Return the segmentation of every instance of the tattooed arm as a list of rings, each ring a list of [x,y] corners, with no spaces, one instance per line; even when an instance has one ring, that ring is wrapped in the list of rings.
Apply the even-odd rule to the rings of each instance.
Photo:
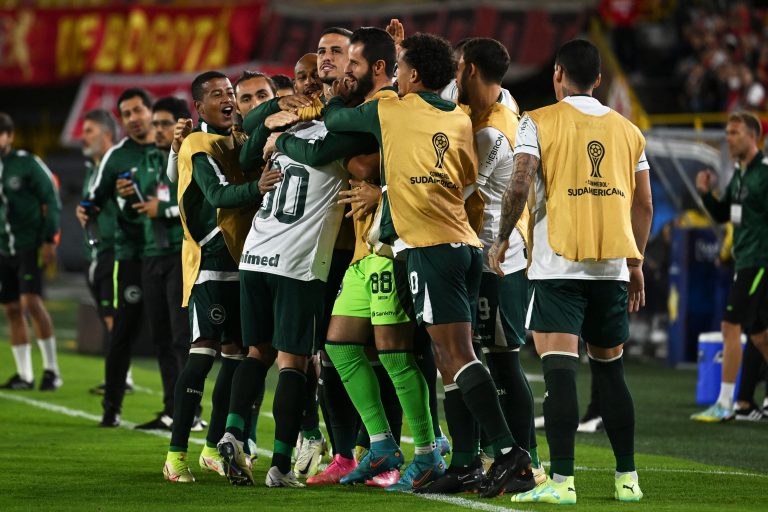
[[[503,196],[499,235],[490,249],[488,255],[490,268],[503,277],[504,273],[499,266],[504,261],[510,235],[525,209],[530,187],[539,165],[539,158],[531,154],[525,153],[517,153],[514,158],[514,169],[512,177]]]

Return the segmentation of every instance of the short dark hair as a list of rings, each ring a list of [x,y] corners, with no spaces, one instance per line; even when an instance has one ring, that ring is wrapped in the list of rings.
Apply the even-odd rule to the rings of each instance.
[[[330,34],[336,34],[341,35],[348,38],[352,37],[353,32],[348,29],[341,27],[335,26],[327,28],[321,32],[320,37]]]
[[[495,39],[487,38],[473,38],[465,42],[462,48],[462,53],[464,61],[466,65],[473,64],[477,67],[481,77],[485,82],[489,82],[500,85],[510,65],[510,58],[505,46]]]
[[[193,100],[198,101],[202,101],[204,94],[203,85],[210,80],[220,78],[228,78],[226,75],[218,71],[207,71],[195,77],[191,85],[191,91]]]
[[[273,94],[276,94],[277,88],[272,78],[269,76],[261,72],[245,70],[236,81],[234,85],[235,90],[237,90],[237,86],[242,82],[253,79],[258,78],[264,78],[266,81]]]
[[[424,33],[418,33],[403,39],[401,46],[405,51],[404,60],[417,71],[425,88],[432,90],[443,89],[455,76],[455,62],[453,58],[453,51],[448,41],[438,36]]]
[[[177,122],[180,118],[192,118],[186,101],[176,97],[170,96],[168,97],[164,97],[156,101],[152,109],[153,113],[155,112],[162,111],[171,113]]]
[[[562,45],[558,51],[555,63],[561,66],[569,81],[582,90],[586,90],[594,85],[600,75],[601,61],[598,50],[595,45],[588,41],[583,39],[574,39]]]
[[[0,134],[5,133],[14,133],[14,124],[11,116],[4,112],[0,112]]]
[[[277,90],[289,88],[293,88],[293,79],[286,75],[281,74],[277,74],[271,76],[272,81],[274,84]]]
[[[728,118],[728,122],[740,122],[744,124],[748,131],[752,132],[756,139],[760,139],[762,135],[762,126],[757,116],[751,112],[743,111],[731,113]]]
[[[102,129],[110,133],[112,142],[116,141],[119,135],[119,130],[117,121],[112,113],[104,109],[92,109],[84,115],[83,119],[91,121],[100,125]]]
[[[139,97],[144,105],[151,110],[152,105],[152,101],[151,97],[147,91],[141,88],[130,88],[123,91],[118,98],[116,103],[118,112],[120,111],[120,104],[124,101],[131,99],[135,97]]]
[[[363,45],[363,55],[370,65],[380,60],[384,61],[386,75],[391,78],[394,76],[394,71],[396,60],[396,50],[394,41],[390,35],[384,30],[376,27],[361,27],[353,32],[350,40],[350,44],[354,44],[358,43]]]

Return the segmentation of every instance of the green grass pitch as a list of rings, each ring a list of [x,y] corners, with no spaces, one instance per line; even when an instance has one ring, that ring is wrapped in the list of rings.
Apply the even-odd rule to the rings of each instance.
[[[64,384],[56,393],[0,391],[0,453],[3,459],[0,474],[0,511],[61,510],[85,511],[156,510],[359,511],[404,509],[422,512],[453,510],[551,510],[553,505],[513,506],[507,496],[485,501],[471,495],[431,499],[358,486],[349,488],[268,489],[262,485],[235,489],[217,475],[201,472],[196,463],[203,437],[194,434],[190,450],[191,467],[198,481],[190,486],[166,483],[161,474],[168,438],[122,428],[105,430],[95,426],[101,411],[99,398],[88,394],[87,389],[103,380],[103,359],[79,355],[73,352],[76,304],[55,301],[50,304],[57,330]],[[613,500],[613,457],[605,434],[578,435],[576,452],[578,505],[573,510],[607,511],[626,510],[680,511],[765,510],[765,490],[768,483],[768,424],[705,425],[692,422],[687,417],[698,408],[694,403],[695,371],[675,371],[654,365],[628,364],[627,372],[637,411],[637,464],[645,499],[637,504],[620,504]],[[135,423],[151,419],[160,407],[160,383],[154,360],[135,360],[133,377],[141,389],[125,399],[123,419]],[[266,454],[272,445],[271,395],[268,391],[258,430],[258,445]],[[0,378],[5,379],[15,370],[7,338],[0,343]],[[578,377],[582,411],[589,393],[588,367],[583,366]],[[263,482],[270,458],[260,455],[254,471],[257,482]],[[537,360],[527,350],[523,365],[534,377],[542,372]],[[210,398],[217,366],[208,378],[204,403],[206,414],[210,412]],[[543,383],[537,378],[532,383],[536,399],[543,396]],[[543,433],[539,437],[540,454],[546,462],[548,454]],[[41,372],[39,353],[35,347],[33,357],[37,378]],[[6,337],[6,321],[0,318],[0,336]],[[412,446],[404,443],[406,458],[412,456]]]

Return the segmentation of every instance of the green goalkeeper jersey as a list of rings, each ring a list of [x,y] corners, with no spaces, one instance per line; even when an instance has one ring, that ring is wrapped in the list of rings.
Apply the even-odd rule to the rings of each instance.
[[[14,255],[21,251],[35,249],[43,243],[53,242],[59,228],[61,205],[57,188],[52,173],[41,159],[34,155],[25,151],[12,149],[9,153],[0,158],[0,254]]]

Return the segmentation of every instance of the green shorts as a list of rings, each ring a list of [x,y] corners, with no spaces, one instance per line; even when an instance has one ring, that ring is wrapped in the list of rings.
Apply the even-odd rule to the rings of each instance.
[[[189,302],[189,314],[191,338],[193,344],[199,339],[213,340],[222,344],[233,343],[240,344],[240,319],[239,286],[238,281],[217,281],[211,280],[193,286]]]
[[[408,283],[404,264],[382,256],[371,254],[351,265],[346,271],[333,308],[332,316],[345,316],[371,319],[371,325],[390,325],[410,322],[413,315],[411,298],[408,292]]]
[[[478,248],[459,243],[407,249],[407,263],[409,282],[415,306],[416,320],[420,323],[431,325],[464,322],[474,322],[482,270],[482,251]]]
[[[623,281],[609,280],[579,280],[553,279],[531,281],[532,292],[527,314],[527,328],[541,332],[569,333],[582,337],[586,343],[603,348],[613,348],[626,342],[629,336],[628,301],[627,283]]]
[[[481,282],[478,302],[476,326],[474,332],[474,341],[481,344],[485,353],[496,349],[517,348],[525,343],[526,332],[525,327],[525,318],[529,297],[529,284],[524,269],[501,278],[494,273],[483,272]]]
[[[303,281],[269,273],[240,270],[240,308],[242,320],[242,337],[245,347],[269,343],[276,349],[283,352],[299,355],[312,355],[321,338],[325,336],[321,328],[324,305],[325,282],[319,280]]]

